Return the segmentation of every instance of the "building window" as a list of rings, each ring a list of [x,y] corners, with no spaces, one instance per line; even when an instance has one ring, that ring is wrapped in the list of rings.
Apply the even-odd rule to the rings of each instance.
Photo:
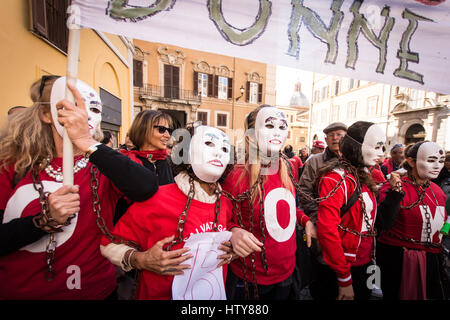
[[[250,82],[250,94],[249,101],[250,103],[257,104],[258,102],[258,84],[253,82]]]
[[[166,98],[179,99],[179,67],[165,64],[164,67],[164,97]]]
[[[378,96],[376,96],[368,98],[367,103],[367,112],[368,116],[374,116],[378,114]]]
[[[340,109],[339,105],[334,105],[333,107],[332,105],[332,109],[331,120],[333,122],[339,120],[339,113]]]
[[[246,102],[255,104],[263,102],[262,101],[262,94],[263,86],[261,83],[251,82],[247,81],[246,86]]]
[[[207,97],[208,95],[208,75],[204,73],[198,73],[198,93],[203,97]]]
[[[327,98],[328,98],[329,94],[329,89],[328,85],[323,87],[322,86],[321,99],[322,100],[323,100]]]
[[[228,127],[228,113],[218,112],[216,112],[216,126],[219,127]]]
[[[31,3],[33,32],[45,39],[64,52],[67,52],[68,40],[68,29],[66,25],[67,14],[66,12],[70,2],[70,0],[32,0]]]
[[[218,79],[218,98],[220,99],[224,99],[224,100],[228,99],[228,78],[219,76]]]
[[[143,61],[139,60],[133,59],[133,85],[136,87],[143,87]]]
[[[353,79],[349,79],[348,88],[348,90],[350,90],[354,88],[355,88],[355,79],[351,78]]]
[[[357,102],[355,101],[351,102],[349,102],[347,106],[347,119],[355,119],[356,117],[356,110]]]
[[[335,95],[339,95],[341,87],[341,82],[340,80],[336,80],[335,83]]]
[[[202,122],[202,125],[208,125],[208,117],[209,113],[204,111],[198,111],[197,114],[197,120]]]

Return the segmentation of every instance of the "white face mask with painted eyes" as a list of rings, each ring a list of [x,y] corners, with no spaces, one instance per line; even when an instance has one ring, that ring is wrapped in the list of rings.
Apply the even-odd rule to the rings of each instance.
[[[368,129],[366,133],[361,147],[361,151],[363,158],[364,165],[369,167],[377,164],[380,157],[384,155],[382,148],[384,146],[386,139],[385,133],[383,131],[380,127],[376,125],[371,125]]]
[[[433,142],[426,142],[421,144],[418,150],[417,155],[416,163],[417,169],[418,174],[421,179],[434,179],[438,176],[444,165],[445,159],[445,153],[443,149],[437,144]]]
[[[221,177],[230,161],[231,148],[229,140],[226,134],[219,129],[207,126],[200,126],[195,129],[195,132],[190,142],[189,153],[189,160],[195,175],[201,180],[208,183],[214,183]]]
[[[77,83],[76,87],[84,99],[88,116],[89,131],[91,135],[93,135],[101,122],[102,116],[102,104],[99,96],[97,92],[91,87],[82,81],[77,79]],[[51,93],[50,101],[51,111],[53,122],[58,133],[62,136],[63,134],[63,127],[59,123],[57,119],[57,113],[56,104],[61,100],[65,99],[66,81],[66,77],[61,77],[56,80],[53,85]]]
[[[265,107],[258,112],[255,123],[255,135],[259,149],[263,155],[272,156],[278,154],[285,142],[288,135],[289,129],[286,115],[280,109],[273,107]]]

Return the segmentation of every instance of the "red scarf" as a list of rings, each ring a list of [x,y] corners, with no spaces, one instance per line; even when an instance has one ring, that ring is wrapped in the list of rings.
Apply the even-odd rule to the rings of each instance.
[[[150,162],[150,160],[154,161],[158,160],[162,160],[166,159],[167,155],[167,151],[166,149],[158,150],[145,151],[131,150],[129,151],[121,149],[120,152],[125,155],[129,157],[131,159],[136,162],[141,163],[141,161],[136,157],[138,156],[143,158],[147,158]]]

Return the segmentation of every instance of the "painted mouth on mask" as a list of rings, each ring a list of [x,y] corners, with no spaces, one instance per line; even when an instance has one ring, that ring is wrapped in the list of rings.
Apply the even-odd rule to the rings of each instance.
[[[281,140],[277,139],[273,139],[269,140],[269,143],[276,144],[281,144],[282,143]]]
[[[214,160],[212,160],[208,162],[210,164],[217,167],[223,167],[223,166],[222,162],[216,159]]]

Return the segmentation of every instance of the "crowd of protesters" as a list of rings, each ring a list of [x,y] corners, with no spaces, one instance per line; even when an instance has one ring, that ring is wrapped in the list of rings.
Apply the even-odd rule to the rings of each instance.
[[[171,116],[156,110],[143,110],[134,119],[124,143],[115,151],[113,137],[110,132],[100,133],[102,104],[96,91],[79,80],[76,86],[68,86],[75,98],[75,103],[65,100],[65,77],[45,76],[31,86],[30,95],[34,105],[13,107],[0,133],[0,299],[172,299],[181,296],[193,299],[204,296],[200,284],[198,288],[190,282],[218,283],[211,298],[276,300],[298,299],[300,290],[308,290],[314,300],[368,300],[377,288],[386,300],[444,300],[449,298],[448,249],[445,245],[450,226],[447,214],[450,200],[450,153],[434,142],[424,141],[406,146],[398,143],[390,149],[386,160],[385,132],[373,122],[358,121],[349,126],[335,121],[324,128],[324,141],[313,141],[310,154],[306,146],[295,153],[291,145],[284,146],[289,131],[288,117],[275,106],[261,105],[249,114],[243,124],[246,133],[239,163],[236,149],[225,133],[213,127],[190,123],[180,133],[174,132]],[[74,185],[63,185],[63,136],[64,129],[73,145]],[[206,275],[199,275],[192,264],[205,253],[201,268],[210,268]],[[187,245],[195,236],[206,235],[195,252]],[[213,246],[207,253],[215,252],[215,258],[209,261],[206,253],[198,252],[203,245]],[[127,284],[134,280],[137,290],[126,290],[121,279],[128,278]],[[372,284],[369,278],[374,271],[380,281]],[[189,272],[189,283],[179,280]]]

